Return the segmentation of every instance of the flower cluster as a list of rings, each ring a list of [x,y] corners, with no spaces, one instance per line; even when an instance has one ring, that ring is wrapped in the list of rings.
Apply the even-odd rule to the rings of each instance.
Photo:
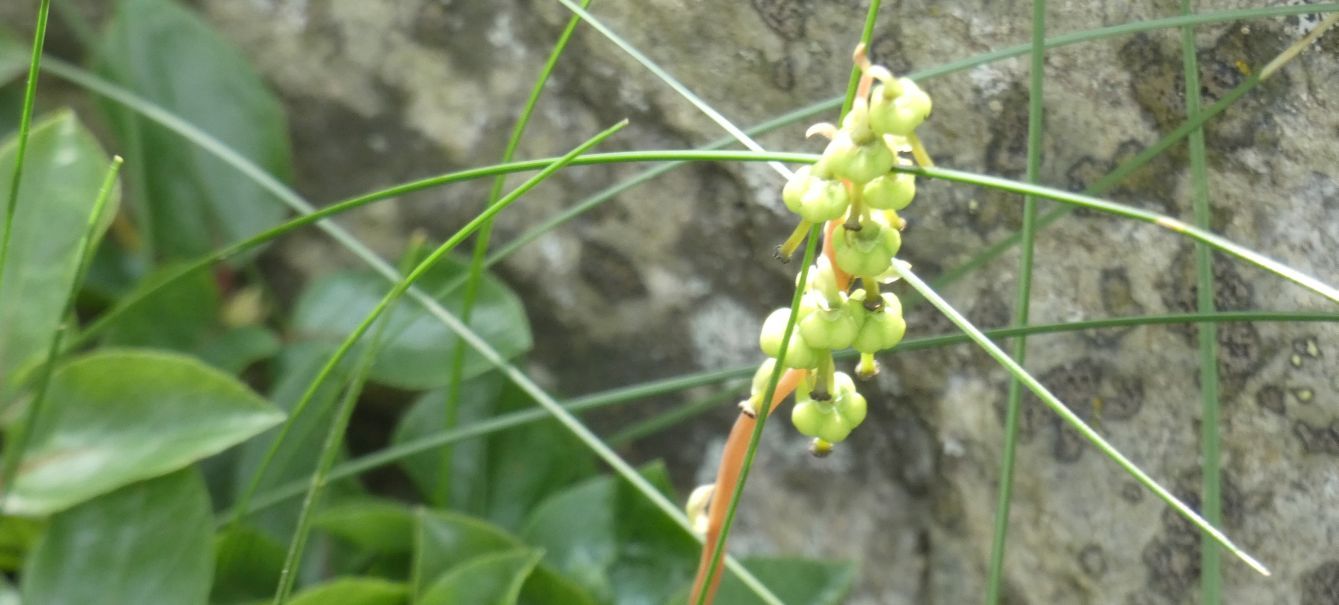
[[[894,166],[927,165],[928,159],[914,131],[931,113],[931,98],[909,78],[895,78],[886,68],[870,64],[860,47],[854,56],[863,73],[852,107],[838,126],[817,123],[807,135],[821,134],[831,140],[818,161],[797,171],[781,193],[787,207],[802,218],[795,234],[777,250],[780,257],[788,259],[814,224],[826,223],[827,242],[806,283],[793,332],[780,362],[787,368],[806,372],[796,391],[796,403],[790,419],[800,433],[814,438],[812,452],[824,455],[865,419],[867,403],[848,374],[836,371],[832,352],[853,348],[861,354],[855,375],[865,380],[878,372],[874,354],[897,345],[906,331],[900,300],[879,288],[897,279],[893,265],[906,223],[897,213],[909,205],[916,193],[914,174],[893,171]],[[786,308],[775,310],[764,322],[759,345],[769,358],[755,377],[753,395],[744,405],[746,412],[758,404],[777,360],[791,310]]]

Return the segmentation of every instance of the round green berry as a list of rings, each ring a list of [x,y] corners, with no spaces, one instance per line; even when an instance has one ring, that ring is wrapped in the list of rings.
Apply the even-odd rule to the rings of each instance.
[[[865,310],[865,318],[858,333],[851,346],[862,353],[871,354],[891,348],[900,342],[905,334],[906,326],[900,302],[892,293],[883,293],[882,298],[882,306],[876,311]]]
[[[908,78],[900,78],[897,82],[898,86],[880,86],[875,89],[869,111],[870,125],[876,132],[904,136],[911,134],[931,113],[932,105],[930,97],[921,88]]]
[[[816,349],[837,350],[848,348],[854,340],[860,327],[855,314],[851,309],[849,304],[843,303],[831,308],[822,303],[817,309],[803,318],[799,324],[799,329],[806,342]]]
[[[865,185],[862,192],[864,202],[872,208],[883,210],[900,210],[909,205],[916,193],[915,179],[914,175],[906,173],[889,173],[876,178]]]
[[[781,344],[790,315],[790,310],[783,308],[775,311],[765,320],[759,339],[760,348],[767,356],[775,358],[779,356],[781,349]],[[795,330],[791,335],[782,363],[784,367],[798,369],[808,369],[816,367],[818,362],[818,355],[804,340],[799,331]]]
[[[888,172],[897,160],[886,144],[876,138],[862,144],[856,142],[849,133],[843,130],[830,142],[823,154],[828,160],[828,165],[835,175],[861,185]]]
[[[849,231],[843,225],[833,232],[833,244],[836,263],[843,271],[856,276],[874,276],[882,274],[890,268],[893,257],[900,248],[901,243],[900,234],[897,230],[880,224],[876,221],[865,221],[860,231]]]

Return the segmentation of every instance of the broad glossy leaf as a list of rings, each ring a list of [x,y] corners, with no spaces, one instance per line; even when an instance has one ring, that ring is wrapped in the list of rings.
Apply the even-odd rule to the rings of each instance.
[[[189,122],[282,180],[291,172],[285,121],[281,106],[237,49],[219,36],[199,17],[170,0],[122,0],[99,45],[97,73]],[[123,148],[128,151],[128,172],[136,186],[137,221],[159,259],[191,258],[279,223],[286,211],[261,187],[209,153],[123,107],[109,103],[105,106]]]
[[[300,593],[289,601],[290,605],[406,605],[410,602],[408,588],[402,583],[375,578],[345,577],[315,586]]]
[[[438,483],[441,479],[440,469],[444,451],[440,448],[407,457],[400,461],[400,466],[419,489],[425,499],[437,505],[457,510],[480,511],[485,508],[487,500],[487,453],[488,438],[482,437],[458,442],[451,445],[450,503],[438,501]],[[392,436],[392,443],[397,445],[444,431],[447,390],[439,389],[421,395],[401,417]],[[502,387],[502,378],[495,372],[488,372],[463,382],[461,386],[457,419],[457,427],[485,420],[494,415]]]
[[[431,585],[419,601],[420,605],[515,605],[525,581],[542,557],[542,553],[532,549],[519,549],[479,556],[456,566]]]
[[[577,582],[602,602],[625,603],[662,603],[691,578],[698,550],[697,542],[625,482],[611,477],[602,477],[588,481],[549,498],[534,511],[522,534],[527,544],[544,549],[555,568]],[[643,471],[644,475],[663,491],[668,492],[668,481],[662,467],[656,466]]]
[[[284,561],[286,552],[285,546],[257,531],[244,526],[237,526],[215,538],[215,565],[214,578],[209,601],[216,605],[232,605],[270,598],[278,584],[280,571]]]
[[[520,540],[501,529],[482,520],[456,513],[421,509],[416,514],[415,545],[416,553],[412,575],[416,594],[422,595],[434,580],[472,559],[482,556],[514,551],[525,546]],[[592,604],[596,602],[580,587],[541,562],[527,578],[522,587],[520,603],[539,605],[557,603],[576,605]]]
[[[369,377],[374,381],[410,390],[424,390],[445,386],[449,381],[453,352],[460,339],[436,318],[416,304],[402,304],[392,315],[386,331],[387,341]],[[293,327],[300,337],[336,343],[346,337],[385,294],[390,287],[384,278],[370,271],[347,271],[330,274],[316,281],[301,295],[294,314]],[[533,346],[529,325],[519,298],[499,280],[486,274],[481,283],[469,326],[506,358],[515,357]],[[465,270],[463,263],[446,260],[417,283],[426,291],[432,293],[451,313],[459,313],[463,307],[464,286],[447,291],[445,286]],[[471,349],[465,357],[463,377],[470,378],[488,370],[493,366]]]
[[[54,332],[63,320],[61,314],[75,277],[78,243],[87,231],[88,220],[110,161],[89,131],[67,110],[37,122],[31,130],[0,296],[0,405],[10,402],[17,388],[16,372],[43,359]],[[0,208],[4,204],[11,186],[18,140],[14,135],[0,144]],[[116,213],[116,195],[104,212],[107,221]]]
[[[794,558],[752,558],[743,560],[744,566],[785,603],[800,603],[815,605],[837,605],[842,603],[851,586],[855,572],[854,565],[847,562],[810,560]],[[734,576],[728,573],[722,581],[716,602],[744,605],[765,603]]]
[[[46,535],[34,551],[22,577],[23,602],[35,604],[148,603],[167,605],[202,605],[207,602],[213,565],[212,514],[203,481],[195,469],[186,469],[168,475],[122,487],[55,516]]]
[[[29,442],[8,504],[10,513],[32,515],[50,514],[132,482],[168,473],[241,442],[280,422],[284,415],[232,377],[192,359],[169,353],[126,350],[102,350],[66,364],[54,372],[44,407]]]

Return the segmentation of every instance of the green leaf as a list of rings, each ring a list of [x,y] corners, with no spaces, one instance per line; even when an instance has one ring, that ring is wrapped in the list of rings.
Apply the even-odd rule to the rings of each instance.
[[[586,482],[555,495],[535,509],[522,534],[528,544],[546,550],[549,560],[561,572],[575,581],[602,602],[627,603],[662,603],[691,579],[699,547],[696,541],[625,482],[611,477],[601,477]],[[662,467],[656,466],[642,472],[649,480],[668,495],[668,480]]]
[[[0,405],[12,399],[18,387],[17,372],[43,359],[52,337],[62,320],[61,313],[76,273],[78,243],[87,231],[88,220],[110,161],[91,134],[66,110],[35,124],[31,131],[4,275],[4,288],[0,290]],[[0,147],[0,191],[9,191],[12,182],[17,140],[9,137]],[[115,193],[104,215],[108,221],[115,214],[117,197]]]
[[[282,544],[255,530],[240,526],[216,537],[215,542],[216,563],[213,584],[209,600],[216,605],[230,605],[268,598],[273,594],[285,556],[285,549]]]
[[[517,549],[509,551],[482,555],[465,562],[446,573],[430,587],[419,601],[420,605],[514,605],[518,600],[523,584],[542,557],[542,552],[531,549]]]
[[[407,553],[413,550],[413,538],[416,521],[414,515],[404,504],[385,500],[354,500],[333,505],[317,514],[313,521],[314,526],[340,539],[369,551],[388,553]]]
[[[320,451],[335,411],[335,403],[348,377],[353,359],[336,368],[330,379],[323,384],[304,413],[295,419],[288,435],[277,451],[258,487],[261,492],[279,487],[293,481],[307,481],[316,468]],[[278,356],[270,399],[283,409],[288,410],[296,403],[331,354],[331,348],[325,343],[301,343],[285,348]],[[248,514],[246,522],[261,529],[274,538],[287,543],[296,525],[297,514],[301,504],[299,500],[291,501]],[[278,432],[274,430],[239,447],[235,472],[234,495],[246,487]],[[329,497],[333,498],[342,493],[356,493],[356,480],[333,483]]]
[[[58,369],[52,377],[46,405],[32,435],[7,505],[10,513],[30,515],[49,514],[133,482],[168,473],[241,442],[280,422],[284,416],[237,380],[188,357],[148,351],[105,350],[77,359]]]
[[[209,500],[202,480],[196,470],[190,469],[127,486],[54,516],[49,530],[35,550],[21,580],[24,603],[59,604],[111,603],[206,604],[212,572],[212,519]]]
[[[282,347],[282,342],[274,332],[262,326],[239,326],[209,339],[196,349],[196,354],[206,362],[231,374],[237,374],[253,364],[277,355]]]
[[[291,172],[285,120],[280,104],[240,53],[193,13],[168,0],[123,0],[98,46],[97,73],[184,119],[282,180]],[[254,180],[241,177],[224,162],[128,109],[108,102],[105,106],[119,140],[128,153],[130,172],[137,191],[137,218],[148,243],[159,258],[174,259],[191,258],[274,225],[286,214]]]
[[[415,557],[412,574],[416,594],[423,594],[430,582],[467,561],[485,555],[512,551],[525,547],[520,540],[499,528],[479,519],[456,513],[421,509],[416,513],[415,544]],[[529,575],[522,588],[521,603],[540,605],[560,603],[567,605],[593,605],[596,601],[577,585],[542,563]]]
[[[553,494],[594,473],[593,457],[586,445],[568,431],[555,423],[546,422],[529,424],[489,436],[487,444],[487,470],[482,488],[486,495],[485,507],[477,513],[504,527],[518,528],[541,501]],[[532,398],[514,385],[507,384],[500,398],[497,414],[538,407]]]
[[[820,561],[792,558],[751,558],[743,561],[744,566],[785,603],[800,603],[816,605],[837,605],[842,603],[852,584],[855,573],[854,565],[848,562]],[[733,574],[726,573],[717,596],[717,602],[744,605],[750,605],[763,603],[752,590],[743,585]]]
[[[159,348],[186,353],[193,351],[205,340],[218,321],[220,300],[218,288],[210,273],[201,271],[173,282],[127,311],[109,325],[102,338],[104,346]],[[159,268],[144,280],[137,290],[151,289],[166,277],[178,272],[181,267],[168,265]]]
[[[337,579],[305,590],[289,601],[290,605],[406,605],[410,602],[408,589],[403,583],[393,582],[375,578],[346,577]]]
[[[478,438],[452,444],[452,468],[448,478],[451,483],[451,502],[434,503],[455,510],[482,511],[486,506],[488,438]],[[446,389],[441,389],[421,395],[401,417],[392,436],[392,444],[402,444],[439,432],[445,428]],[[494,415],[502,385],[501,376],[495,372],[490,372],[461,383],[456,426],[462,426],[483,421]],[[442,475],[439,471],[442,459],[442,449],[435,449],[401,459],[400,465],[426,499],[432,500],[438,494],[436,487]]]
[[[409,390],[425,390],[445,386],[449,379],[452,353],[460,340],[436,318],[420,307],[411,305],[399,309],[392,316],[386,332],[388,339],[369,377],[373,381]],[[384,278],[370,271],[346,271],[328,275],[314,282],[298,300],[292,327],[301,337],[337,343],[350,333],[383,296],[387,288]],[[489,274],[481,281],[477,300],[469,324],[472,330],[496,349],[504,358],[513,358],[532,347],[530,327],[519,298],[504,284]],[[464,288],[444,289],[466,270],[459,261],[447,260],[427,273],[417,284],[427,292],[436,293],[437,300],[451,313],[459,313],[463,305]],[[470,378],[491,369],[491,364],[471,349],[465,357],[463,378]]]

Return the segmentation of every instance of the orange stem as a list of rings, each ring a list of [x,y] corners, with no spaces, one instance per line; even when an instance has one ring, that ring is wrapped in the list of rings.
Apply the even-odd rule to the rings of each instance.
[[[708,527],[705,533],[703,549],[689,603],[697,603],[702,596],[707,573],[716,552],[716,547],[729,507],[729,501],[738,483],[744,460],[756,422],[754,417],[741,413],[737,418],[724,446],[716,480],[714,494],[708,509]],[[808,371],[789,369],[781,376],[773,395],[767,414],[771,414],[797,387]],[[711,605],[724,574],[723,570],[718,570],[706,590],[705,598],[701,602],[705,605]]]
[[[825,224],[824,232],[823,255],[827,258],[833,269],[836,276],[837,284],[838,288],[843,291],[847,290],[851,282],[852,278],[849,274],[841,270],[836,261],[833,240],[836,228],[842,223],[841,219],[836,219]]]

